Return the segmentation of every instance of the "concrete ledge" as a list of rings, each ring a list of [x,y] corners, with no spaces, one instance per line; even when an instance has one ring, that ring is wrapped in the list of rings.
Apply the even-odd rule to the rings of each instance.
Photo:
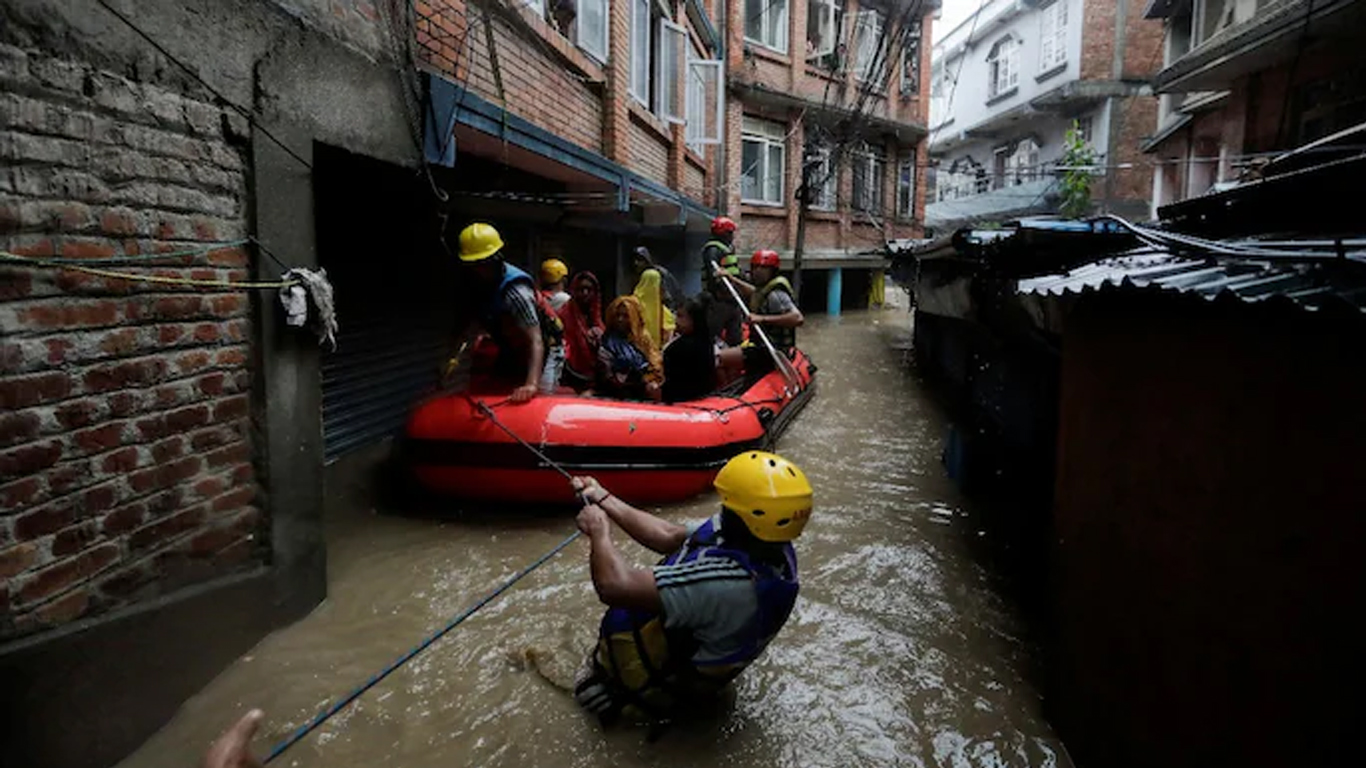
[[[85,768],[111,765],[127,755],[166,723],[184,702],[271,631],[308,613],[314,601],[278,602],[270,570],[263,569],[185,590],[174,595],[28,642],[22,641],[0,649],[0,735],[5,765],[57,768]]]

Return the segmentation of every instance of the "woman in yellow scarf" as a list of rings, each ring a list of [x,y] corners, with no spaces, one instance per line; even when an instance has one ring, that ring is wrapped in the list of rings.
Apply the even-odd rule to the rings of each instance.
[[[646,331],[640,303],[633,295],[626,295],[613,300],[605,313],[607,328],[598,349],[597,394],[626,399],[648,399],[658,401],[661,397],[663,374],[661,351]]]
[[[646,331],[658,349],[663,349],[672,337],[676,326],[674,314],[664,304],[662,297],[662,280],[660,272],[654,269],[648,269],[642,272],[633,294],[641,305]]]

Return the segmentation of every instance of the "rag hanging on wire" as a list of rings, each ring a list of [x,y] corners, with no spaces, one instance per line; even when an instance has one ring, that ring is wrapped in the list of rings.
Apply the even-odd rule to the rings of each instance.
[[[392,673],[425,650],[525,577],[543,565],[581,536],[581,531],[575,532],[454,617],[445,625],[381,670],[361,685],[323,710],[271,749],[263,762],[267,765]],[[518,443],[533,453],[548,466],[572,482],[573,474],[522,438],[498,419],[492,408],[481,400],[477,401],[466,394],[476,408]],[[604,503],[610,494],[597,503]]]

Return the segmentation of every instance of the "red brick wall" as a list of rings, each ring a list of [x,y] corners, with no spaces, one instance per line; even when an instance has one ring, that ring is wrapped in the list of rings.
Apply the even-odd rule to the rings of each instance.
[[[503,87],[501,95],[495,81],[493,62],[483,25],[482,6],[469,6],[460,0],[433,0],[417,3],[417,41],[422,62],[495,103],[504,104],[509,111],[580,146],[598,152],[603,152],[603,104],[598,92],[606,76],[603,69],[525,8],[499,8],[492,17],[496,54]]]
[[[1118,121],[1117,130],[1112,132],[1108,174],[1113,174],[1113,185],[1110,192],[1116,200],[1148,203],[1151,197],[1152,187],[1152,169],[1149,155],[1144,154],[1140,148],[1145,139],[1151,135],[1157,119],[1158,97],[1142,95],[1116,101],[1116,113],[1112,115],[1112,120]]]
[[[1080,75],[1082,79],[1116,79],[1113,72],[1115,49],[1116,3],[1120,0],[1083,0],[1083,31]],[[1127,3],[1124,31],[1125,46],[1121,77],[1141,80],[1161,70],[1164,29],[1162,21],[1145,19],[1142,14],[1147,6],[1147,0],[1122,0]]]
[[[652,116],[639,114],[633,108],[629,133],[630,161],[627,165],[634,171],[647,178],[667,186],[669,182],[669,154],[671,143],[660,133],[664,128]]]
[[[249,439],[248,297],[245,293],[131,282],[54,269],[0,267],[0,639],[18,636],[129,604],[261,561],[260,521]],[[0,46],[0,168],[0,248],[25,255],[93,258],[181,250],[200,242],[239,239],[246,233],[243,129],[210,102],[39,52]],[[114,269],[217,281],[247,278],[247,255],[236,248],[176,260],[164,267],[119,266]]]
[[[729,3],[729,60],[731,79],[738,83],[796,95],[818,105],[851,106],[860,88],[851,65],[842,76],[831,76],[807,64],[801,55],[787,56],[763,49],[743,40],[743,1]],[[794,242],[797,219],[792,201],[783,211],[741,205],[739,192],[741,123],[745,113],[785,122],[794,130],[802,110],[796,109],[784,113],[746,103],[743,97],[732,96],[728,110],[728,173],[727,208],[740,224],[740,247],[791,247]],[[882,241],[878,228],[856,223],[849,208],[852,197],[852,177],[846,164],[841,170],[838,211],[831,213],[814,212],[807,226],[807,247],[816,249],[873,247]],[[921,50],[921,82],[918,94],[900,95],[899,49],[889,56],[887,94],[874,96],[867,104],[870,115],[917,127],[927,119],[932,21],[928,16],[923,21],[923,44]],[[896,158],[911,146],[919,146],[918,165],[924,162],[922,141],[903,146],[887,141],[888,165],[884,183],[888,237],[918,237],[920,226],[909,222],[892,223],[896,188]],[[799,182],[801,153],[805,132],[797,129],[788,143],[785,192],[791,193]],[[793,21],[790,50],[799,51],[804,47],[806,6],[796,2],[790,10]],[[924,198],[924,173],[919,169],[913,221],[923,220]],[[846,3],[846,11],[852,18],[858,7]]]
[[[710,197],[706,188],[706,173],[689,158],[684,164],[684,171],[682,191],[693,199],[705,201]]]

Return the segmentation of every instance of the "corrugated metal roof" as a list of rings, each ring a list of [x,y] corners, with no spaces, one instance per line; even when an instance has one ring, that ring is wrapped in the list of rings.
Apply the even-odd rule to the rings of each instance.
[[[1209,299],[1228,294],[1248,303],[1283,296],[1307,310],[1318,310],[1334,304],[1366,312],[1366,270],[1353,263],[1343,265],[1328,263],[1276,263],[1272,261],[1193,259],[1149,249],[1088,264],[1063,274],[1025,279],[1017,282],[1017,292],[1022,294],[1051,295],[1076,294],[1110,288],[1152,289],[1195,294]]]

